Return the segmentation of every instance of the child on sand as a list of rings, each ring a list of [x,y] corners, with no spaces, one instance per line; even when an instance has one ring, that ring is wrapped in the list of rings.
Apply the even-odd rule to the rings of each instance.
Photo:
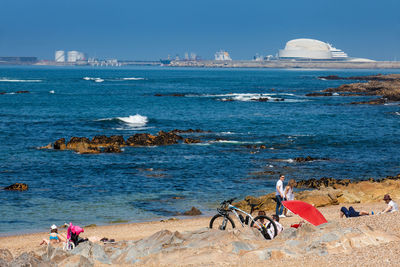
[[[381,212],[383,213],[394,212],[398,211],[398,207],[397,203],[392,200],[389,194],[386,194],[383,199],[388,205],[386,209]]]
[[[40,245],[47,244],[45,245],[58,243],[62,242],[62,238],[61,235],[58,234],[58,230],[56,225],[53,224],[50,229],[49,240],[43,239]]]

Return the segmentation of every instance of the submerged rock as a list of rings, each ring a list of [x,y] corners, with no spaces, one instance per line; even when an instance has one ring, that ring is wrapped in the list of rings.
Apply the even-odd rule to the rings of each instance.
[[[330,160],[327,158],[313,158],[310,156],[306,156],[308,157],[298,157],[294,158],[294,161],[297,162],[307,162],[319,160]]]
[[[192,207],[191,210],[184,212],[183,215],[190,216],[195,216],[200,215],[203,213],[200,210],[194,207]]]
[[[24,183],[16,183],[14,184],[13,184],[4,188],[4,190],[15,191],[24,191],[28,190],[28,185]]]
[[[184,143],[189,144],[197,143],[201,143],[201,140],[198,139],[186,138],[184,139]]]
[[[110,145],[112,146],[108,146],[104,148],[101,152],[106,153],[121,153],[122,151],[120,147],[116,145]]]

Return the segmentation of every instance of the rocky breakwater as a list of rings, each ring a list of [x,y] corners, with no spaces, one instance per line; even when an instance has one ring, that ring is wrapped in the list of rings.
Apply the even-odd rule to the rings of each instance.
[[[307,96],[331,96],[335,94],[343,96],[380,96],[379,98],[375,98],[371,100],[358,102],[353,102],[350,104],[384,104],[390,102],[395,102],[400,101],[400,74],[381,75],[361,76],[349,77],[327,76],[319,77],[320,79],[329,80],[363,80],[367,82],[345,84],[340,86],[336,88],[330,88],[326,89],[321,92],[314,92],[305,95]]]
[[[143,133],[132,135],[125,141],[124,137],[119,135],[115,135],[108,137],[104,135],[93,137],[91,141],[88,137],[72,137],[67,143],[65,138],[60,138],[54,142],[39,148],[42,149],[67,150],[71,150],[81,154],[117,153],[122,152],[122,147],[130,146],[132,147],[155,146],[160,146],[177,144],[181,142],[188,144],[199,143],[202,141],[194,138],[185,138],[175,133],[190,133],[199,132],[202,130],[180,130],[176,129],[169,132],[160,131],[156,136],[149,133]]]
[[[390,194],[395,199],[400,198],[400,173],[396,176],[389,176],[385,178],[375,180],[371,179],[362,181],[352,181],[348,179],[342,179],[327,178],[303,180],[297,182],[297,188],[306,190],[301,191],[296,190],[294,199],[299,200],[315,205],[317,207],[344,204],[365,203],[380,202],[385,194]],[[260,197],[248,196],[243,200],[235,203],[235,206],[245,210],[250,211],[250,204],[258,204],[258,209],[269,211],[275,211],[276,202],[275,193],[271,193]]]

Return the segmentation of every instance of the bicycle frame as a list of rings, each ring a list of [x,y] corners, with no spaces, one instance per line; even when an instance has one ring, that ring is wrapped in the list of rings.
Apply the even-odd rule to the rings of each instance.
[[[230,204],[228,206],[229,211],[231,211],[238,219],[242,226],[243,228],[245,225],[240,218],[237,212],[238,211],[246,215],[247,216],[249,216],[249,219],[255,223],[259,228],[264,227],[261,225],[256,221],[254,221],[254,217],[250,214]]]

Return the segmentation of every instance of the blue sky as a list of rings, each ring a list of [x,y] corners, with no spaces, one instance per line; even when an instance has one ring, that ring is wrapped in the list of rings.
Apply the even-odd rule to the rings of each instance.
[[[222,49],[229,51],[233,59],[250,59],[257,53],[264,55],[275,54],[283,47],[287,41],[296,38],[313,38],[331,43],[354,57],[364,57],[379,60],[400,60],[400,0],[329,0],[296,0],[267,1],[209,0],[148,0],[144,1],[128,0],[0,0],[0,56],[36,56],[43,59],[53,59],[54,50],[78,50],[100,58],[157,60],[166,56],[194,52],[206,59],[211,58],[217,50]]]

